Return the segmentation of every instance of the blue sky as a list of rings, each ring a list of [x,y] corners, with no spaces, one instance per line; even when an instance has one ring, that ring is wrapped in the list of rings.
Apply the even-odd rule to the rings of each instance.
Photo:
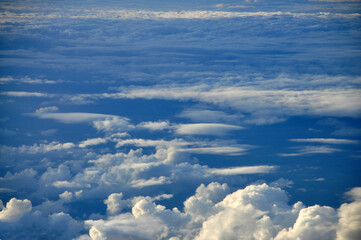
[[[0,239],[172,239],[359,239],[361,235],[361,121],[361,62],[360,1],[324,1],[138,1],[1,1],[0,70]]]

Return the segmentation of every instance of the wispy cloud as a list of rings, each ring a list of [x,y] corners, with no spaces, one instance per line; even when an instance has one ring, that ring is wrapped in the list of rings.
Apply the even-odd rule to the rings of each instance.
[[[232,175],[247,174],[251,174],[268,173],[273,171],[277,169],[277,166],[273,166],[263,165],[261,166],[252,166],[242,167],[222,168],[211,168],[207,171],[209,171],[209,173],[217,175]]]
[[[14,91],[7,91],[5,92],[0,92],[0,95],[3,95],[13,97],[52,97],[55,95],[51,94],[36,92],[32,92]]]
[[[356,140],[344,139],[326,138],[306,138],[304,139],[291,139],[288,141],[297,142],[308,142],[313,143],[330,144],[357,144],[360,142]]]
[[[331,154],[335,152],[342,151],[341,149],[333,148],[326,146],[304,146],[300,147],[294,147],[298,150],[294,153],[280,153],[279,156],[285,157],[300,156],[304,155],[321,154]]]

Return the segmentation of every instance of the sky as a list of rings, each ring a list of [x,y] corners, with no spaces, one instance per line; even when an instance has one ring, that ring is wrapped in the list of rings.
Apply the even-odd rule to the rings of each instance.
[[[195,0],[47,1],[41,0],[5,1],[0,1],[0,239],[51,239],[104,240],[125,239],[212,240],[252,239],[352,240],[361,239],[361,4],[359,0],[281,0],[277,1],[257,0]]]

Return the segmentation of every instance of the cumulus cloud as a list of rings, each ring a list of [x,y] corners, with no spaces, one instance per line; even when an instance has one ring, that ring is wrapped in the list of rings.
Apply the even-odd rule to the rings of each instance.
[[[310,240],[315,239],[342,239],[357,239],[359,232],[359,217],[359,212],[357,208],[345,209],[358,202],[342,205],[338,214],[336,210],[330,207],[317,205],[306,207],[300,202],[288,206],[288,198],[286,192],[276,187],[271,187],[266,184],[258,185],[251,185],[231,193],[227,184],[221,184],[214,182],[206,186],[202,184],[197,188],[196,193],[184,202],[184,211],[180,211],[176,208],[171,210],[152,202],[150,198],[136,197],[132,199],[123,199],[123,194],[112,194],[106,202],[115,214],[104,220],[89,220],[85,222],[90,228],[89,235],[92,239],[105,238],[117,238],[126,237],[130,238],[177,239],[238,239],[240,235],[245,239],[306,239]],[[152,226],[154,230],[146,229],[140,233],[136,231],[142,226]],[[118,213],[125,208],[131,207],[131,213]],[[348,227],[345,221],[351,221]]]
[[[128,118],[124,118],[116,116],[111,117],[113,118],[109,118],[102,120],[95,120],[93,124],[93,125],[98,131],[113,132],[117,132],[128,131],[135,127],[132,125],[130,125],[129,120]]]
[[[354,202],[342,204],[338,211],[339,220],[338,227],[337,236],[337,240],[360,239],[361,237],[361,227],[360,229],[361,223],[361,187],[356,187],[358,188],[354,188],[345,194]]]
[[[31,211],[32,207],[32,205],[30,201],[26,199],[22,200],[19,200],[15,198],[12,198],[0,212],[0,221],[10,222],[15,221],[22,217],[25,214]]]

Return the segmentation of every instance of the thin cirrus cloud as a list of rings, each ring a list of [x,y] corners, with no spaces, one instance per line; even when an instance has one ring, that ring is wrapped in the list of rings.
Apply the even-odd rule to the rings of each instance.
[[[304,155],[323,154],[331,154],[336,152],[343,151],[340,149],[334,148],[327,146],[302,146],[300,147],[294,147],[298,150],[294,153],[282,153],[278,154],[279,156],[286,157],[300,156]]]
[[[50,119],[69,124],[78,123],[84,123],[88,122],[99,121],[111,118],[115,118],[118,116],[105,114],[91,113],[76,112],[66,113],[58,113],[44,112],[40,111],[35,113],[29,114],[29,115],[40,118],[41,119]]]
[[[0,92],[0,95],[3,95],[13,97],[52,97],[55,95],[51,94],[44,93],[38,92],[33,92],[15,91],[8,91],[4,92]]]
[[[105,19],[114,20],[137,19],[151,19],[155,20],[166,19],[211,19],[234,18],[257,17],[271,17],[280,16],[303,17],[308,17],[312,16],[319,17],[334,17],[343,18],[358,17],[361,15],[357,13],[342,13],[322,12],[314,13],[282,11],[255,11],[251,12],[237,11],[207,11],[203,10],[195,11],[190,10],[176,11],[161,11],[139,10],[115,9],[91,10],[83,11],[79,9],[71,12],[56,12],[56,8],[55,11],[51,13],[40,13],[35,16],[31,13],[26,13],[18,14],[15,12],[8,12],[3,15],[2,21],[3,23],[28,21],[28,19],[60,19],[64,18],[77,19]]]
[[[306,138],[304,139],[291,139],[288,141],[297,142],[306,142],[313,143],[330,144],[357,144],[360,142],[356,140],[344,139],[326,138]]]

